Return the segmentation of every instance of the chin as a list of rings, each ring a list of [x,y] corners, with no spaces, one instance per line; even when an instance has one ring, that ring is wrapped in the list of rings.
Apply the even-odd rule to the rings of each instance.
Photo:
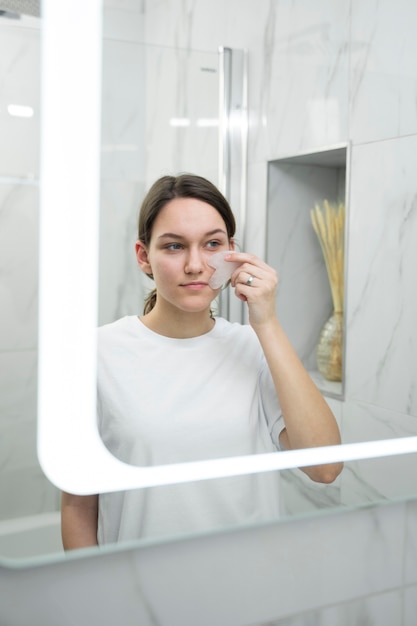
[[[209,312],[213,300],[210,300],[208,303],[206,299],[204,302],[195,302],[187,304],[183,303],[177,307],[182,311],[188,313],[204,313],[205,311]]]

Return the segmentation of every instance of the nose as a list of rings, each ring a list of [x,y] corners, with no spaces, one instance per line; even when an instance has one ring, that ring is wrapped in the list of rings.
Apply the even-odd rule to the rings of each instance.
[[[188,274],[198,274],[202,272],[204,268],[204,262],[202,252],[198,249],[190,248],[187,256],[185,268],[185,272]]]

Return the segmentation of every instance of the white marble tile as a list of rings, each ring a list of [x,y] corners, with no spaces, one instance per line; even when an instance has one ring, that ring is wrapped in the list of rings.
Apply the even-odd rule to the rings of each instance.
[[[402,592],[398,590],[347,602],[341,603],[336,606],[327,607],[299,615],[289,617],[257,626],[357,626],[361,624],[368,626],[375,626],[396,625],[401,623],[402,615]]]
[[[145,111],[146,75],[145,68],[146,50],[142,44],[122,41],[104,40],[103,47],[102,113],[101,158],[101,177],[107,179],[115,179],[122,178],[130,180],[138,180],[143,175],[145,152],[145,130],[146,120]]]
[[[0,350],[18,350],[35,348],[37,344],[38,303],[37,299],[38,279],[38,214],[39,192],[37,185],[32,184],[6,183],[0,181],[0,299],[1,303]]]
[[[233,16],[233,31],[236,26],[236,16],[242,16],[241,10],[236,10],[236,4],[245,4],[234,1],[226,2],[219,0],[201,0],[197,3],[188,1],[184,2],[177,0],[160,0],[159,2],[147,1],[145,5],[145,40],[156,44],[203,50],[216,50],[219,45],[231,45],[229,41],[225,41],[227,35],[231,35],[230,20],[227,15]],[[233,13],[228,11],[228,7],[235,9]],[[245,20],[239,20],[240,24],[245,22]],[[259,4],[263,4],[262,0]]]
[[[40,69],[40,42],[39,31],[35,29],[10,26],[8,20],[0,19],[0,135],[1,139],[0,160],[0,177],[10,177],[37,178],[39,174],[39,133],[40,111],[39,93]],[[14,106],[25,107],[23,113],[30,116],[22,116],[22,111],[15,111],[9,107]]]
[[[145,170],[147,186],[163,174],[184,171],[196,172],[217,182],[218,176],[218,121],[219,93],[218,54],[216,50],[211,53],[183,50],[165,45],[150,45],[106,38],[103,44],[103,84],[102,145],[101,162],[103,178],[140,180]],[[122,28],[119,36],[130,37]]]
[[[36,416],[37,372],[37,351],[0,351],[0,423],[14,423],[17,421],[22,421],[35,420]]]
[[[128,41],[143,42],[144,24],[144,4],[143,0],[103,0],[103,38],[108,39]]]
[[[242,247],[244,245],[247,250],[265,260],[266,246],[267,212],[268,166],[266,161],[259,163],[248,163],[248,170],[246,228],[246,241],[241,240]]]
[[[417,4],[408,0],[403,0],[393,3],[389,0],[373,3],[352,0],[351,23],[351,73],[350,96],[351,136],[355,142],[368,142],[417,132],[417,114],[415,104],[417,93],[417,74],[416,70],[417,42],[415,35],[415,25],[417,21]]]
[[[415,320],[417,316],[417,293],[415,289],[415,268],[417,264],[417,249],[415,243],[417,236],[415,168],[414,164],[417,147],[417,136],[352,147],[351,185],[348,224],[347,334],[346,367],[346,391],[348,398],[376,405],[401,413],[417,415],[417,389],[416,385],[417,339]]]
[[[281,524],[159,543],[104,548],[99,552],[94,549],[68,555],[65,561],[43,562],[42,567],[11,570],[0,566],[0,603],[3,617],[11,623],[20,624],[33,623],[33,615],[37,618],[36,626],[55,626],[58,614],[62,623],[113,625],[122,613],[125,626],[156,624],[194,626],[198,615],[198,626],[225,624],[229,626],[276,624],[277,620],[302,614],[314,618],[322,613],[326,624],[345,624],[342,608],[352,619],[351,624],[366,623],[382,626],[384,613],[390,618],[389,625],[399,623],[397,610],[402,578],[401,563],[404,545],[401,530],[404,524],[404,507],[397,505],[383,509],[354,512],[342,515]],[[313,626],[317,621],[296,622],[290,626]],[[57,603],[53,607],[43,599],[52,596]],[[66,606],[68,595],[77,600]],[[112,593],[103,595],[103,589],[111,589]],[[26,602],[15,602],[23,596]]]
[[[406,512],[406,536],[405,534],[406,542],[405,561],[404,568],[405,584],[417,584],[417,500],[415,499],[407,503]],[[417,599],[417,593],[415,597]]]
[[[417,609],[417,585],[406,588],[404,591],[404,609],[403,626],[414,626],[416,621]]]
[[[37,383],[37,352],[11,351],[0,353],[0,519],[8,519],[58,509],[58,491],[44,475],[39,465],[36,450]]]
[[[145,40],[160,44],[211,50],[216,50],[219,45],[249,49],[249,99],[250,121],[249,162],[257,162],[309,148],[337,143],[347,138],[348,81],[347,42],[349,24],[348,1],[336,5],[328,0],[322,0],[309,11],[303,3],[275,2],[257,2],[255,18],[253,3],[234,0],[229,2],[203,0],[197,3],[163,2],[146,4],[146,29]]]
[[[353,443],[363,441],[370,441],[413,436],[417,436],[417,417],[384,408],[380,406],[358,402],[347,399],[343,405],[343,439],[344,443]]]
[[[353,506],[390,500],[395,500],[417,496],[415,477],[417,469],[417,453],[397,455],[372,459],[365,459],[347,462],[341,475],[341,504],[348,506]],[[343,443],[379,440],[415,435],[417,431],[417,418],[384,409],[374,405],[370,405],[347,401],[343,407],[343,416],[342,439]]]
[[[25,352],[12,351],[0,353],[0,470],[15,470],[37,464],[36,449],[37,386],[37,352]]]
[[[103,5],[105,9],[113,9],[122,12],[139,13],[143,11],[143,0],[103,0]]]
[[[142,313],[144,293],[143,288],[142,273],[137,265],[134,245],[137,238],[137,224],[139,209],[144,193],[143,183],[120,180],[106,180],[101,183],[100,246],[99,265],[99,325],[113,321],[125,315],[133,315]]]
[[[175,174],[186,171],[199,174],[217,182],[218,178],[218,107],[219,97],[218,54],[184,51],[159,47],[147,49],[145,62],[146,90],[146,124],[145,145],[146,181],[148,187],[156,178],[166,174]]]
[[[416,490],[414,477],[417,467],[417,459],[415,454],[383,457],[372,459],[364,459],[346,462],[341,477],[341,502],[343,506],[353,507],[399,500],[405,500],[416,497]]]
[[[199,615],[199,625],[210,626],[215,623],[240,624],[268,623],[275,619],[328,605],[335,605],[368,595],[389,591],[399,586],[402,580],[403,533],[404,513],[403,507],[392,507],[385,510],[370,510],[330,516],[325,522],[319,517],[298,522],[282,523],[278,526],[267,526],[255,533],[256,540],[246,531],[218,535],[216,540],[195,540],[177,547],[181,554],[180,565],[177,559],[167,560],[166,546],[154,551],[152,561],[143,554],[134,560],[137,582],[155,613],[155,620],[169,624],[169,616],[174,614],[179,623],[192,623],[191,616]],[[161,591],[167,579],[174,575],[183,580],[188,570],[193,570],[193,577],[187,576],[186,588],[189,602],[185,604],[174,597],[165,597],[164,603],[160,603]],[[227,590],[220,603],[213,601],[221,587]],[[197,552],[200,564],[204,563],[204,567],[192,568]],[[228,579],[230,568],[234,568],[232,580]],[[375,615],[383,608],[374,606]],[[163,568],[165,580],[160,579]],[[244,591],[251,589],[248,597]],[[211,591],[201,594],[202,589]]]
[[[250,118],[251,138],[249,144],[250,159],[256,161],[290,155],[317,147],[329,146],[346,140],[348,135],[348,63],[349,1],[334,3],[323,0],[309,7],[304,3],[277,2],[270,5],[271,10],[265,30],[262,50],[251,50],[250,83]]]
[[[330,510],[331,511],[341,506],[341,479],[340,475],[331,485],[312,482],[299,468],[294,470],[285,470],[281,472],[280,503],[280,512],[282,517],[298,517],[313,514],[324,513]]]
[[[45,476],[38,464],[31,467],[9,471],[5,470],[0,473],[0,519],[12,519],[52,511],[56,511],[59,509],[60,495],[59,491]]]

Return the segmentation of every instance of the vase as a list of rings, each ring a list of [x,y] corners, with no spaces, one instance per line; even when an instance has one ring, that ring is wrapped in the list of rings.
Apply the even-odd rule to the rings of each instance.
[[[334,312],[324,325],[320,335],[317,347],[317,364],[319,372],[326,380],[333,381],[342,381],[342,375],[343,338],[343,312]]]

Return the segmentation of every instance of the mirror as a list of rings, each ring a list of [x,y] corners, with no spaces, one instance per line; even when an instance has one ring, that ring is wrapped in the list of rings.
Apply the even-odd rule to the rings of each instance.
[[[383,127],[383,119],[378,116],[369,123],[365,90],[373,78],[372,68],[368,68],[368,80],[352,105],[351,186],[349,192],[349,241],[355,244],[348,251],[347,345],[346,362],[348,367],[346,392],[343,400],[328,398],[342,428],[345,443],[381,440],[386,454],[396,450],[395,443],[384,441],[395,438],[398,445],[414,446],[416,406],[413,339],[416,304],[413,282],[415,223],[412,210],[415,187],[412,164],[415,147],[415,129],[405,113],[401,116],[401,130]],[[58,492],[42,475],[35,458],[36,347],[36,269],[33,259],[37,253],[35,232],[39,174],[38,151],[39,114],[38,97],[39,71],[39,30],[34,18],[24,18],[16,23],[3,18],[1,44],[7,53],[0,58],[14,60],[17,56],[23,31],[30,50],[8,75],[11,94],[20,75],[20,102],[0,103],[0,118],[8,146],[25,146],[25,151],[11,149],[2,154],[2,204],[6,227],[1,231],[5,240],[2,249],[11,255],[5,263],[10,278],[5,293],[2,358],[5,365],[2,383],[4,442],[3,458],[13,459],[2,467],[2,509],[9,502],[13,517],[57,510]],[[270,121],[254,130],[249,147],[249,171],[247,229],[254,236],[254,253],[261,253],[264,245],[264,217],[256,209],[267,206],[266,163],[296,153],[303,139],[283,135],[275,142]],[[369,500],[398,497],[393,483],[385,492],[377,482],[395,467],[398,476],[410,476],[415,454],[371,461],[351,461],[340,479],[341,491],[346,480],[347,506],[364,502],[360,490],[365,482],[371,486]],[[126,232],[134,238],[136,215],[131,213],[149,180],[121,188],[116,177],[102,185],[109,213],[102,221],[101,228],[111,230],[119,217],[122,223],[111,246],[118,247]],[[121,125],[118,130],[109,129],[102,155],[102,163],[113,169],[119,164],[119,177],[142,157],[132,149],[134,143]],[[330,130],[317,123],[314,128],[323,131],[318,140],[309,126],[304,139],[304,146],[332,146],[344,137],[345,110],[349,101],[347,88],[339,84],[339,127],[329,95],[327,113],[333,123]],[[132,24],[141,26],[137,11],[121,12],[127,42],[116,43],[116,22],[106,19],[118,11],[109,3],[105,17],[105,42],[103,56],[124,59],[132,45]],[[290,508],[294,515],[304,510],[297,497],[302,489],[306,500],[310,497],[297,470],[285,470],[285,480],[294,500]],[[7,104],[30,105],[29,93],[34,95],[32,117],[14,117],[6,111]],[[115,296],[112,301],[100,302],[103,320],[120,313],[114,304],[121,300]],[[251,72],[253,107],[269,112],[267,101],[257,102],[257,72]],[[358,78],[362,47],[353,45],[353,81]],[[117,263],[120,270],[126,268],[130,286],[136,281],[134,264],[127,266],[122,256]],[[286,121],[291,129],[291,111],[279,109],[279,129]],[[323,107],[317,106],[309,109],[313,120],[324,121]],[[354,32],[367,43],[367,34],[359,31],[360,16],[354,15]],[[270,77],[270,93],[279,108],[282,101],[274,91],[279,88]],[[110,211],[116,204],[126,206],[126,214],[110,216]],[[387,83],[401,89],[388,66],[385,76]],[[328,490],[317,488],[322,502],[332,503]],[[413,74],[406,67],[402,75],[403,82]],[[120,299],[126,302],[132,292],[127,288]],[[23,273],[27,289],[17,289]],[[355,477],[355,486],[349,490],[348,476]],[[375,93],[384,94],[384,85],[379,83]],[[382,326],[372,335],[376,318]],[[12,232],[22,245],[12,245]],[[367,447],[357,453],[366,456],[371,448]],[[340,67],[340,80],[345,79],[344,68]],[[378,465],[378,472],[364,470]],[[280,461],[291,464],[286,455]],[[282,63],[277,52],[276,64]],[[302,60],[297,71],[303,72]]]

